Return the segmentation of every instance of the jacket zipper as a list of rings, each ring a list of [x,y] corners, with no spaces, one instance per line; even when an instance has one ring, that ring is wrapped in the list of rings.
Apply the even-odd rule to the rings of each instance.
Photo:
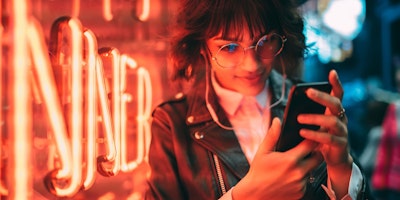
[[[217,174],[219,183],[221,188],[221,191],[223,195],[226,193],[226,190],[222,174],[221,166],[220,165],[219,160],[216,154],[213,154],[213,157],[214,161]]]

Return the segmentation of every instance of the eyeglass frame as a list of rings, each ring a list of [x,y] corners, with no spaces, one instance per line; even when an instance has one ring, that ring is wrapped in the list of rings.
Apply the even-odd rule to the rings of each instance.
[[[238,43],[234,42],[228,43],[220,47],[216,53],[214,57],[209,49],[211,55],[212,55],[211,59],[215,61],[221,68],[227,69],[231,69],[236,67],[242,63],[244,59],[242,57],[242,60],[235,65],[231,67],[226,67],[221,65],[216,57],[220,51],[224,48],[229,45],[236,44],[243,49],[243,56],[245,56],[246,51],[254,48],[257,55],[258,56],[262,59],[265,60],[269,60],[274,58],[281,53],[285,45],[285,43],[287,40],[288,39],[284,36],[278,35],[280,34],[273,32],[275,33],[266,34],[260,37],[261,38],[257,41],[256,45],[252,45],[247,47],[246,48],[241,45]],[[281,40],[282,44],[279,50],[270,58],[264,58],[260,55],[257,52],[257,47],[258,47],[260,42],[262,42],[262,39],[266,37],[270,37],[273,35],[277,35]]]

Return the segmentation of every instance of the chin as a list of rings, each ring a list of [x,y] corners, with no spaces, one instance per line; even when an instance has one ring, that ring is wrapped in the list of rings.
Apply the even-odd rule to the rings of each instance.
[[[249,95],[254,96],[260,93],[264,87],[264,83],[263,85],[259,85],[257,86],[253,85],[251,86],[239,88],[241,89],[238,91],[244,95]]]

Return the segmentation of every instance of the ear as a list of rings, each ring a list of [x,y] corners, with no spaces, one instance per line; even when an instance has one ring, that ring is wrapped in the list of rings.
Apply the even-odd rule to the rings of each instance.
[[[200,54],[204,57],[206,58],[208,55],[208,51],[209,53],[208,48],[208,47],[204,42],[200,47]]]
[[[206,55],[206,54],[203,47],[202,49],[201,47],[200,54],[205,57]]]

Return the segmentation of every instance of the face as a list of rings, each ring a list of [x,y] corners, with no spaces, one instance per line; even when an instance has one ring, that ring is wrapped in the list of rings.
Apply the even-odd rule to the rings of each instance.
[[[211,60],[211,67],[219,84],[223,87],[246,95],[257,95],[263,89],[272,68],[272,63],[273,59],[262,59],[256,52],[254,46],[256,46],[262,35],[262,34],[254,39],[250,38],[248,32],[245,32],[242,41],[234,41],[221,38],[221,34],[207,40],[206,42],[209,49],[210,57],[214,59]],[[243,57],[234,67],[230,66],[229,67],[231,60],[238,57]],[[229,58],[233,58],[231,59],[221,59],[220,55],[225,55],[229,53],[231,54]],[[236,55],[230,52],[236,51],[238,49],[241,51]],[[233,43],[239,44],[241,47],[231,44]],[[220,50],[223,46],[227,47],[220,51]],[[243,55],[243,51],[242,46],[245,50]]]

